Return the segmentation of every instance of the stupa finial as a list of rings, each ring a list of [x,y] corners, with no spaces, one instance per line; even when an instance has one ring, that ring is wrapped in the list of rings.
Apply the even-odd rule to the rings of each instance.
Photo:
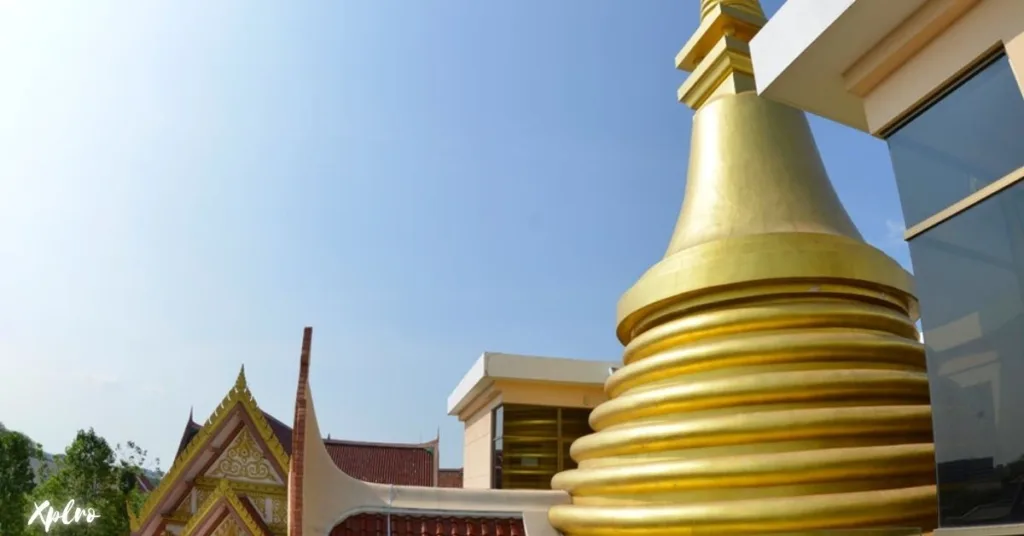
[[[707,18],[714,10],[715,6],[727,6],[738,11],[746,12],[752,16],[757,17],[764,18],[764,12],[758,0],[701,0],[701,20]]]
[[[713,96],[721,94],[734,94],[755,89],[753,69],[748,43],[766,22],[763,12],[757,0],[702,0],[700,25],[676,57],[676,68],[693,73],[678,90],[678,99],[693,109],[699,108]]]

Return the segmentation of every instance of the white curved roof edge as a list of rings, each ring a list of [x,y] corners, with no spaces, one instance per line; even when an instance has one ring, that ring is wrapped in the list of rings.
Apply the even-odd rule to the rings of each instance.
[[[603,385],[609,374],[609,368],[621,367],[621,362],[586,360],[522,355],[491,352],[484,352],[461,380],[448,398],[447,405],[448,415],[458,415],[463,409],[495,380],[535,381],[568,384],[595,385]]]
[[[303,448],[302,523],[304,534],[325,536],[340,522],[352,515],[364,512],[418,513],[422,514],[443,513],[447,516],[457,515],[471,517],[520,517],[529,536],[554,536],[558,534],[547,521],[547,511],[551,506],[570,503],[570,497],[566,492],[557,490],[500,490],[401,486],[367,483],[351,477],[338,468],[329,455],[320,434],[312,393],[306,383],[305,443]],[[296,495],[289,493],[290,500]]]

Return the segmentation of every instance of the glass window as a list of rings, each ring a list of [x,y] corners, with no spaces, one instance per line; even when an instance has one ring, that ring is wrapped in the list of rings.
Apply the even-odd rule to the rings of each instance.
[[[561,441],[561,470],[573,469],[577,467],[576,463],[569,454],[571,445],[575,440],[592,432],[588,422],[590,411],[589,409],[563,409],[561,412],[561,423],[560,427]]]
[[[504,405],[504,443],[502,473],[504,489],[550,489],[550,480],[558,470],[558,408],[552,407],[521,405]]]
[[[569,456],[569,445],[577,438],[590,432],[588,421],[590,410],[513,404],[506,404],[495,409],[493,416],[494,436],[492,487],[498,489],[550,489],[550,481],[557,472],[577,467]]]
[[[888,144],[907,226],[913,226],[974,192],[1024,165],[1024,98],[1007,59],[1004,54],[964,82],[889,137]]]
[[[1017,184],[909,241],[921,305],[932,397],[941,525],[945,527],[1017,523],[1024,522],[1024,391],[1017,388],[1014,378],[1024,379],[1024,183]]]

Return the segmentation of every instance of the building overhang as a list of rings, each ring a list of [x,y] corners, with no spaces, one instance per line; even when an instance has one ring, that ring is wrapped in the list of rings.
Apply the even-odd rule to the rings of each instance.
[[[753,39],[750,45],[758,91],[762,96],[869,133],[877,126],[870,125],[864,108],[864,96],[924,46],[958,16],[975,4],[977,0],[788,0]]]
[[[456,387],[449,397],[447,407],[449,415],[458,416],[497,381],[513,381],[547,383],[559,385],[602,386],[609,375],[611,369],[621,366],[619,362],[581,360],[485,352],[473,365]]]

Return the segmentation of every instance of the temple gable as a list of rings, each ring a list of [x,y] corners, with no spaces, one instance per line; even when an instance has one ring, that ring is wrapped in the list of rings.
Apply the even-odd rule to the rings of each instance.
[[[248,536],[242,528],[238,524],[233,517],[228,516],[224,519],[210,535],[211,536]]]
[[[253,437],[247,428],[243,427],[215,461],[210,465],[205,474],[209,478],[223,478],[245,482],[256,483],[285,485],[282,477],[274,467],[259,444]]]
[[[263,515],[253,502],[252,497],[244,496],[242,490],[236,490],[228,480],[221,480],[216,488],[206,497],[182,532],[180,536],[212,536],[225,534],[255,536],[269,536],[275,532],[266,523]]]
[[[203,426],[196,425],[190,417],[180,452],[164,478],[151,493],[138,513],[129,510],[132,533],[137,536],[155,536],[165,532],[190,536],[196,518],[205,517],[207,524],[212,521],[204,515],[203,507],[232,488],[231,501],[243,505],[234,509],[245,521],[255,517],[255,523],[263,530],[259,534],[283,533],[286,528],[286,489],[283,475],[289,464],[288,456],[272,426],[257,405],[246,384],[243,367],[234,386]],[[206,527],[199,536],[209,536],[212,527]],[[246,521],[246,534],[253,532]]]

